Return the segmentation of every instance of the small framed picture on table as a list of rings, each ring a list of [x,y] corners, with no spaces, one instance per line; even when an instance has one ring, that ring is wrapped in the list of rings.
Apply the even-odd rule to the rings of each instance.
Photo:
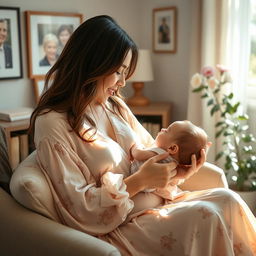
[[[35,78],[33,81],[33,85],[34,89],[35,99],[36,103],[38,103],[41,96],[44,90],[45,81],[44,77],[40,77],[42,78]]]
[[[165,7],[167,8],[163,8],[153,9],[153,51],[157,53],[176,53],[177,49],[177,8],[175,7]]]

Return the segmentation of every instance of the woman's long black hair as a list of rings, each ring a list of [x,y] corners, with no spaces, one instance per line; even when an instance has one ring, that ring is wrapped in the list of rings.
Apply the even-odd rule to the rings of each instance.
[[[66,112],[68,121],[73,131],[82,139],[88,141],[80,135],[83,119],[86,118],[95,129],[95,123],[85,114],[85,109],[95,98],[97,91],[97,81],[117,71],[122,64],[130,49],[132,53],[132,58],[128,72],[127,79],[131,76],[135,69],[138,56],[138,50],[136,45],[124,30],[116,23],[114,19],[106,15],[101,15],[89,19],[80,25],[71,36],[57,61],[49,71],[46,76],[45,85],[46,91],[41,97],[39,102],[31,117],[30,126],[30,131],[34,136],[35,121],[37,116],[42,115],[52,110],[59,112]],[[122,108],[118,102],[114,100],[114,97],[110,97],[110,101],[117,110],[121,113]],[[117,96],[121,97],[118,91]]]

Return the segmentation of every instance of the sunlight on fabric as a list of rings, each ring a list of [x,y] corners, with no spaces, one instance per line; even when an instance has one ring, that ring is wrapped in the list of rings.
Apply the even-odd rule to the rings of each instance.
[[[164,218],[171,217],[172,213],[172,207],[171,205],[168,205],[167,208],[164,207],[160,209],[154,209],[154,210],[150,212],[154,214],[158,217],[156,218]],[[190,207],[194,205],[198,203],[196,202],[186,202],[186,204],[185,204],[181,202],[180,201],[178,206],[177,204],[173,205],[176,211],[178,208],[184,208],[185,205]]]
[[[108,172],[107,175],[108,177],[111,182],[111,184],[117,187],[119,187],[122,182],[122,179],[123,175],[117,174],[110,172]]]
[[[114,166],[118,166],[122,159],[122,156],[118,148],[117,144],[113,141],[103,141],[97,140],[93,142],[93,146],[98,148],[99,149],[106,149],[108,153],[108,154],[113,162],[114,162]]]
[[[105,148],[106,146],[106,142],[98,140],[94,141],[93,143],[96,147],[100,149],[101,148]]]
[[[160,218],[165,218],[169,217],[169,216],[168,212],[169,213],[168,209],[164,209],[165,208],[161,209],[158,209],[148,210],[147,213],[155,215],[157,219]]]
[[[241,0],[235,0],[235,9],[238,10],[239,10],[239,5],[240,7],[239,1]]]
[[[167,217],[168,215],[168,210],[166,209],[163,209],[159,210],[159,215],[162,217]]]
[[[94,134],[95,130],[96,129],[93,129],[89,130],[89,126],[87,124],[83,123],[83,126],[81,132],[80,130],[80,134],[84,139],[89,140],[93,140],[97,139],[97,134]]]

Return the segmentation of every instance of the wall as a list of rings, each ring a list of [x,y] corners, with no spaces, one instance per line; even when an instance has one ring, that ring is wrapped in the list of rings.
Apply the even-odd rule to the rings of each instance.
[[[172,121],[186,119],[189,84],[190,79],[189,75],[190,33],[191,29],[190,24],[191,24],[190,19],[191,18],[190,11],[193,0],[173,0],[169,1],[163,0],[144,0],[145,4],[142,13],[141,28],[143,32],[143,37],[141,40],[141,46],[145,48],[152,49],[152,10],[155,8],[159,8],[171,6],[176,6],[178,14],[177,23],[177,51],[175,54],[165,53],[152,53],[155,80],[151,83],[147,83],[145,87],[145,94],[151,99],[163,101],[171,101],[173,104]]]
[[[154,73],[155,78],[153,82],[146,83],[145,89],[145,93],[150,99],[155,100],[172,101],[174,106],[172,120],[182,119],[186,118],[187,103],[189,80],[188,70],[189,60],[190,17],[189,12],[192,0],[132,0],[128,1],[124,0],[74,0],[70,1],[54,0],[56,1],[46,0],[42,1],[36,0],[1,0],[1,6],[13,6],[20,7],[23,63],[23,71],[24,75],[23,79],[5,80],[0,80],[0,108],[9,108],[23,106],[34,106],[35,103],[32,82],[27,76],[27,59],[24,10],[71,12],[78,12],[83,14],[85,19],[100,14],[107,14],[113,16],[118,22],[130,35],[136,42],[140,48],[152,49],[152,12],[153,8],[157,8],[171,6],[176,6],[178,10],[178,46],[177,53],[173,54],[166,54],[152,53]],[[129,83],[125,90],[125,96],[131,95],[132,91]]]

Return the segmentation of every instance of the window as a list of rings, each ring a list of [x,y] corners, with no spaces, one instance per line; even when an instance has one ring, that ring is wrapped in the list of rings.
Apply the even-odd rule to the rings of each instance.
[[[250,49],[251,47],[250,54],[249,73],[249,77],[248,82],[249,80],[249,86],[253,86],[256,87],[256,2],[255,0],[251,0],[251,13],[250,30],[250,34],[251,42]]]

